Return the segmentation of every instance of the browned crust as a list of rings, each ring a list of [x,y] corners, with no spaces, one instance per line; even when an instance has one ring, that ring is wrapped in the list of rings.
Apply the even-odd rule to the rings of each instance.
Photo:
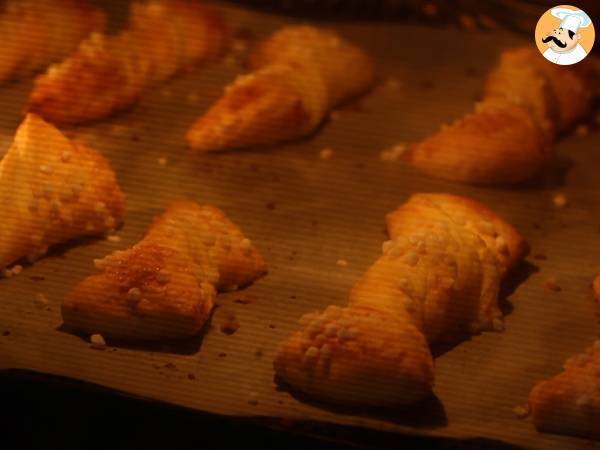
[[[201,206],[194,202],[181,200],[172,202],[161,216],[157,217],[142,240],[130,249],[116,252],[96,262],[99,273],[86,278],[65,297],[62,307],[63,320],[71,330],[86,333],[100,333],[108,337],[129,340],[146,341],[184,338],[198,334],[208,319],[214,305],[214,297],[217,289],[234,289],[252,282],[264,274],[266,270],[264,259],[240,230],[217,207]]]
[[[531,48],[517,48],[504,51],[497,66],[491,71],[485,82],[483,101],[475,107],[475,111],[422,141],[411,146],[405,157],[407,161],[428,175],[462,183],[499,185],[520,183],[534,178],[546,168],[547,164],[553,157],[550,148],[557,134],[571,127],[589,112],[592,94],[592,70],[557,66],[546,61]]]
[[[55,128],[38,117],[30,114],[25,119],[17,131],[13,145],[0,164],[0,195],[3,200],[3,227],[0,233],[0,268],[24,256],[42,256],[48,247],[82,236],[104,234],[114,229],[122,222],[125,206],[125,199],[109,162],[99,153],[79,143],[71,142]]]
[[[528,112],[523,108],[515,104],[504,102],[491,101],[480,104],[477,110],[419,143],[412,145],[404,156],[411,164],[429,175],[453,181],[476,184],[511,184],[525,181],[538,175],[552,156],[547,147],[546,138]]]
[[[402,209],[414,202],[428,202],[440,208],[452,218],[460,217],[460,221],[471,221],[474,225],[472,229],[484,240],[489,247],[495,249],[497,244],[489,238],[502,237],[508,248],[508,258],[504,257],[502,253],[497,253],[500,259],[508,270],[514,269],[529,253],[530,247],[523,235],[513,226],[484,204],[471,198],[467,197],[444,193],[420,193],[412,195],[408,202],[402,207],[386,216],[391,237],[402,232],[403,222],[398,220]],[[492,223],[495,230],[496,236],[487,236],[477,229],[477,224],[482,220]]]
[[[501,279],[508,268],[515,266],[528,250],[527,244],[518,232],[488,208],[473,200],[446,194],[416,194],[387,217],[390,240],[383,245],[383,254],[356,283],[351,292],[348,307],[329,306],[324,312],[306,314],[300,321],[300,329],[281,344],[274,362],[275,373],[293,388],[317,399],[344,405],[387,406],[416,402],[430,394],[433,386],[433,365],[429,346],[488,329],[503,328],[502,313],[498,306],[498,293]],[[498,244],[500,237],[508,242]]]
[[[572,435],[590,439],[600,439],[600,391],[597,387],[600,376],[600,341],[596,341],[594,345],[581,355],[574,356],[566,362],[564,372],[550,379],[538,383],[530,393],[528,402],[532,413],[534,423],[538,430],[553,433]]]
[[[374,77],[373,63],[367,54],[329,30],[310,26],[287,26],[277,31],[257,45],[250,54],[249,60],[250,74],[239,78],[227,87],[223,96],[202,116],[197,120],[187,132],[186,138],[190,148],[201,151],[212,151],[292,140],[308,134],[316,129],[330,109],[339,103],[363,92],[373,83]]]
[[[0,24],[5,34],[5,39],[3,43],[3,56],[0,60],[0,81],[4,81],[44,69],[50,64],[60,60],[76,49],[79,43],[93,32],[104,30],[106,19],[104,12],[86,1],[64,0],[51,1],[47,0],[19,0],[7,2],[5,9],[0,17]]]
[[[145,4],[137,2],[133,4],[129,23],[125,30],[115,36],[97,34],[81,44],[79,50],[60,64],[51,68],[47,73],[37,78],[26,109],[37,113],[55,123],[72,124],[102,118],[131,106],[148,86],[163,81],[183,69],[204,61],[213,60],[221,55],[229,40],[229,30],[219,12],[199,2],[185,2],[178,0],[161,0]]]

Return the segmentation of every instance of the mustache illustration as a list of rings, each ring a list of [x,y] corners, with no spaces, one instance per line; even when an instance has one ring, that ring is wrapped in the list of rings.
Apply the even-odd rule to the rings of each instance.
[[[542,42],[545,43],[550,42],[548,41],[553,41],[557,46],[561,48],[565,48],[567,45],[567,44],[560,41],[559,39],[554,36],[549,36],[547,37],[542,39]]]

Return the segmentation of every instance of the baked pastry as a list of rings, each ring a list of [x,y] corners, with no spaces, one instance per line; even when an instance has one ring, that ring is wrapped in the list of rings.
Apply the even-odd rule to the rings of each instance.
[[[371,59],[364,51],[344,40],[332,31],[309,26],[288,26],[278,31],[257,46],[249,58],[250,73],[239,77],[230,85],[225,88],[225,94],[187,131],[187,141],[191,148],[202,151],[214,151],[260,144],[268,144],[302,137],[315,130],[334,106],[368,89],[374,80],[374,71]]]
[[[9,0],[4,6],[0,19],[0,32],[2,36],[2,56],[0,60],[0,82],[42,70],[52,63],[59,61],[75,50],[81,41],[95,31],[102,31],[105,25],[105,16],[102,11],[92,6],[85,0]]]
[[[486,78],[483,100],[475,105],[474,111],[419,143],[412,145],[404,155],[405,159],[428,175],[453,181],[476,184],[511,184],[526,181],[538,175],[553,157],[552,146],[557,134],[570,128],[589,112],[592,98],[591,80],[594,76],[588,71],[550,64],[542,58],[531,47],[506,51],[501,55],[499,63]]]
[[[0,228],[0,269],[24,256],[32,260],[44,254],[50,246],[86,235],[101,235],[117,227],[122,220],[124,209],[124,196],[108,161],[99,153],[79,143],[70,141],[54,127],[33,114],[28,114],[18,129],[11,147],[0,162],[0,205],[2,224]]]
[[[182,69],[217,58],[225,48],[228,34],[223,18],[217,11],[201,3],[182,0],[151,0],[147,2],[134,2],[131,7],[130,18],[125,30],[114,36],[96,33],[82,43],[77,51],[61,63],[50,67],[46,73],[37,78],[29,100],[28,109],[39,114],[54,123],[71,124],[102,118],[132,105],[144,90],[152,85],[167,79]]]
[[[387,216],[388,231],[391,239],[383,244],[383,254],[367,271],[351,291],[349,303],[346,307],[329,306],[324,312],[310,313],[302,317],[300,329],[281,345],[274,363],[276,374],[295,389],[317,399],[344,405],[385,406],[411,403],[422,399],[431,393],[434,377],[431,345],[451,342],[460,337],[481,331],[503,328],[503,316],[498,304],[499,284],[507,272],[515,267],[528,252],[528,245],[516,230],[486,207],[470,199],[446,194],[415,194],[402,206]]]
[[[600,339],[583,353],[569,358],[564,366],[564,372],[550,379],[538,383],[530,393],[528,402],[535,426],[539,431],[578,436],[588,439],[600,440]]]
[[[155,220],[142,240],[127,250],[116,252],[94,262],[99,272],[86,278],[65,297],[62,306],[62,316],[65,324],[74,331],[99,334],[119,339],[144,341],[182,338],[196,335],[201,331],[213,308],[215,293],[220,290],[231,290],[251,283],[266,272],[265,261],[252,244],[222,211],[212,206],[202,206],[190,201],[177,201],[170,204],[165,212]]]

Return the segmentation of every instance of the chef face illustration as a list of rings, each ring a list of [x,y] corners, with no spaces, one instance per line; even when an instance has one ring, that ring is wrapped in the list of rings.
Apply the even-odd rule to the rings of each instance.
[[[592,36],[594,32],[590,17],[583,11],[574,7],[565,7],[554,7],[545,14],[549,17],[540,19],[536,33],[541,42],[543,55],[546,59],[556,64],[563,65],[569,65],[577,63],[586,57],[590,49],[586,50],[582,44],[584,35],[589,27]],[[593,43],[593,35],[591,38]]]
[[[547,46],[555,52],[561,52],[566,53],[572,50],[578,43],[581,38],[581,34],[576,34],[573,30],[560,27],[549,32],[542,40]]]

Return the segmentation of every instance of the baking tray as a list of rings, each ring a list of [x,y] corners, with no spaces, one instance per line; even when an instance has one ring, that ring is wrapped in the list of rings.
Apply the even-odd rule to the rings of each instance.
[[[222,87],[244,69],[232,55],[217,64],[192,70],[146,93],[134,108],[109,120],[66,131],[103,152],[112,162],[128,201],[124,227],[118,231],[119,241],[89,239],[60,247],[13,278],[0,280],[0,369],[24,369],[82,380],[138,396],[215,414],[248,418],[274,424],[311,423],[339,425],[404,434],[422,434],[464,439],[477,438],[529,448],[594,448],[599,446],[580,439],[537,433],[530,421],[515,418],[512,409],[524,403],[533,384],[557,373],[566,357],[585,348],[598,334],[589,287],[594,268],[600,265],[600,153],[598,132],[562,138],[556,146],[561,162],[542,179],[517,189],[497,189],[463,186],[425,177],[403,163],[381,160],[381,151],[399,143],[418,140],[469,110],[481,87],[483,77],[503,48],[528,40],[505,33],[467,33],[451,28],[432,28],[394,23],[327,23],[367,49],[378,63],[379,83],[368,95],[345,106],[312,137],[293,143],[205,155],[187,151],[183,138],[186,129],[222,93]],[[417,191],[441,191],[471,196],[489,205],[523,232],[533,247],[532,256],[508,285],[506,332],[480,334],[440,355],[436,360],[436,400],[399,410],[343,410],[313,403],[277,388],[271,364],[278,344],[296,328],[299,316],[330,304],[346,305],[351,286],[379,255],[384,235],[384,216]],[[91,349],[86,340],[61,329],[60,302],[68,290],[94,270],[92,260],[138,242],[151,221],[171,199],[184,197],[219,206],[256,244],[268,262],[269,274],[242,292],[221,294],[210,325],[202,337],[183,343]],[[228,17],[243,38],[254,42],[292,19],[221,4]],[[26,80],[0,88],[0,139],[8,145],[33,81]],[[233,313],[242,325],[233,336],[222,333],[219,326]],[[552,198],[557,191],[566,194],[570,204],[564,209],[554,208]],[[554,293],[543,286],[553,276],[563,290]],[[325,147],[335,151],[329,160],[318,157]],[[49,299],[46,307],[35,300],[41,293]],[[115,1],[115,10],[126,11],[124,4]],[[344,268],[335,264],[339,258],[349,262]]]

